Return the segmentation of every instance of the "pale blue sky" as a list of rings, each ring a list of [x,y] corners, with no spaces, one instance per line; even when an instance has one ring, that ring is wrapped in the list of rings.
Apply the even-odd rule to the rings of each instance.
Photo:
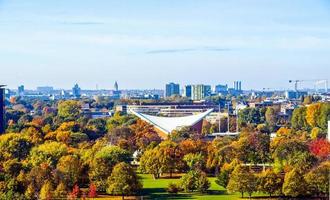
[[[71,88],[76,81],[82,88],[95,88],[96,83],[101,88],[112,88],[114,81],[118,80],[120,88],[163,88],[165,83],[172,81],[182,84],[195,83],[204,83],[214,85],[220,83],[231,83],[235,80],[242,80],[243,89],[258,88],[284,88],[293,87],[288,83],[288,79],[307,79],[330,78],[330,0],[324,0],[120,0],[0,0],[0,82],[8,84],[12,89],[23,83],[28,88],[34,88],[41,85],[51,85],[57,88]]]

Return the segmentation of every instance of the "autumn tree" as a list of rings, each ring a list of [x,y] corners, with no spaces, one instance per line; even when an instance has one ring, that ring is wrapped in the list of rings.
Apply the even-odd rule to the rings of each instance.
[[[126,151],[122,149],[117,146],[105,146],[96,153],[90,165],[90,170],[89,175],[91,179],[100,191],[105,191],[106,187],[106,181],[107,179],[110,175],[113,168],[117,163],[124,162],[129,162],[130,160],[131,155]]]
[[[81,163],[78,157],[74,155],[69,155],[61,157],[57,165],[57,169],[59,173],[60,173],[62,177],[62,181],[66,183],[68,187],[73,187],[76,182],[78,182],[79,177],[80,175],[81,167]]]
[[[280,193],[282,188],[283,181],[280,175],[272,170],[269,169],[269,170],[264,171],[259,175],[258,180],[258,190],[265,193],[268,193],[270,197],[274,194],[276,193]]]
[[[313,140],[309,145],[309,149],[311,153],[321,159],[325,159],[329,157],[330,153],[330,142],[326,139],[316,139],[318,140]]]
[[[71,120],[76,120],[80,114],[80,105],[78,101],[72,100],[65,100],[67,101],[63,101],[59,102],[58,107],[58,115],[64,119]]]
[[[305,175],[305,180],[308,186],[308,191],[313,195],[321,196],[321,194],[326,195],[328,194],[329,190],[329,182],[330,166],[330,162],[328,161],[321,163],[320,165],[313,169]]]
[[[252,193],[257,190],[256,178],[255,175],[248,170],[246,169],[242,166],[238,165],[234,170],[230,176],[230,178],[229,182],[227,186],[227,190],[230,192],[240,192],[243,198],[244,192],[247,192],[251,198]]]
[[[91,183],[89,187],[88,197],[91,198],[96,198],[97,196],[97,189],[94,183]]]
[[[46,200],[50,200],[52,199],[52,195],[53,189],[51,182],[47,181],[46,181],[44,185],[42,186],[39,197],[40,197],[40,199]]]
[[[119,163],[114,167],[110,177],[108,178],[107,183],[107,193],[115,195],[121,195],[123,200],[125,195],[135,194],[141,190],[142,188],[142,184],[139,179],[134,170],[129,164],[122,162],[120,163]]]
[[[300,171],[301,170],[294,169],[289,172],[285,174],[284,183],[283,182],[282,192],[287,196],[296,197],[300,195],[304,195],[306,192],[306,183],[303,176]]]

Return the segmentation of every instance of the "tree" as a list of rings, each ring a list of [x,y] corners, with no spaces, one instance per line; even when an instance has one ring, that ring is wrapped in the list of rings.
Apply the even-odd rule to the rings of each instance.
[[[314,139],[321,138],[323,134],[322,135],[322,130],[318,127],[314,127],[311,131],[311,136],[310,134],[311,139]]]
[[[322,194],[327,195],[329,191],[329,182],[330,166],[330,162],[328,161],[321,163],[320,165],[313,169],[305,175],[305,180],[308,185],[308,190],[311,194],[320,196],[320,194]]]
[[[313,101],[313,97],[309,95],[305,97],[304,98],[303,103],[304,105],[308,105],[312,103]]]
[[[90,198],[96,198],[97,196],[97,189],[94,183],[91,183],[89,187],[89,191],[88,196]]]
[[[309,149],[311,153],[321,159],[326,159],[330,154],[330,142],[328,140],[324,139],[316,139],[318,140],[313,140],[309,145]]]
[[[219,185],[225,188],[227,187],[229,181],[230,175],[230,171],[228,170],[221,170],[217,177],[216,181],[215,182]]]
[[[306,183],[303,176],[300,171],[301,170],[294,169],[289,172],[285,174],[284,181],[282,189],[283,195],[284,193],[287,197],[288,196],[296,197],[300,195],[304,195],[306,190]]]
[[[274,108],[270,107],[268,107],[265,114],[265,118],[268,126],[269,126],[270,130],[272,131],[274,130],[276,125],[277,119],[276,113]]]
[[[135,194],[142,189],[142,185],[136,174],[134,170],[129,164],[122,162],[120,163],[119,163],[114,167],[110,177],[108,178],[107,183],[107,193],[115,195],[122,195],[122,199],[124,199],[124,196],[127,195],[131,194]]]
[[[76,120],[80,114],[80,106],[78,101],[72,100],[65,100],[67,101],[63,101],[59,102],[58,107],[58,116],[59,116],[67,120]]]
[[[207,178],[206,174],[200,170],[196,169],[198,170],[192,170],[190,171],[186,174],[182,176],[180,180],[180,184],[184,191],[187,192],[192,192],[197,191],[202,193],[206,192],[209,187],[210,187],[210,183]]]
[[[140,163],[139,168],[142,173],[148,173],[152,174],[154,179],[156,179],[160,177],[162,167],[159,153],[158,148],[153,148],[155,149],[150,149],[145,151],[141,157],[140,159]]]
[[[269,159],[269,153],[270,139],[269,135],[261,133],[253,132],[254,133],[244,132],[246,133],[241,133],[238,141],[233,143],[233,145],[236,149],[237,150],[238,158],[242,161],[246,163],[248,162],[255,163],[264,163],[268,161]]]
[[[316,104],[312,104],[307,107],[306,112],[306,120],[308,124],[312,127],[314,127],[318,126],[318,120],[316,120],[320,117],[321,113],[321,103],[314,103]]]
[[[97,151],[90,165],[90,173],[89,171],[90,178],[94,183],[100,191],[105,191],[106,187],[106,181],[107,179],[110,175],[113,168],[117,163],[124,162],[129,162],[131,158],[131,157],[130,153],[125,150],[124,150],[117,146],[106,146]]]
[[[51,183],[49,181],[45,181],[47,182],[42,186],[40,193],[40,199],[45,200],[51,200],[52,198],[52,191],[53,189]]]
[[[294,109],[291,119],[292,128],[294,128],[296,130],[308,130],[309,126],[306,120],[306,107],[302,107]]]
[[[29,156],[29,162],[33,165],[31,166],[36,166],[42,163],[47,163],[55,167],[57,163],[60,158],[68,153],[68,150],[65,144],[60,143],[56,142],[48,142],[43,144],[42,144],[33,148],[32,149]]]
[[[256,178],[253,173],[243,167],[244,166],[238,165],[234,170],[230,176],[230,178],[229,182],[227,186],[227,190],[230,192],[240,192],[243,199],[244,192],[247,192],[251,198],[252,193],[257,190]]]
[[[153,144],[156,145],[160,143],[161,141],[161,139],[157,133],[152,125],[145,122],[141,120],[138,120],[136,124],[132,125],[131,127],[134,133],[134,139],[137,149],[144,151],[149,145]]]
[[[78,185],[76,184],[73,188],[71,193],[69,195],[69,199],[75,199],[79,197],[80,193],[80,189]]]
[[[58,199],[66,197],[67,193],[67,190],[66,185],[62,182],[60,183],[59,183],[54,192],[54,197],[56,198],[60,198]]]
[[[280,175],[276,173],[272,170],[267,170],[263,172],[262,172],[259,177],[258,180],[258,190],[265,193],[268,193],[271,198],[272,194],[281,192],[283,181]]]
[[[66,183],[68,187],[73,187],[76,182],[78,181],[80,174],[81,169],[81,165],[80,161],[76,156],[72,155],[69,155],[61,157],[57,165],[57,169],[60,174],[61,172],[62,177],[62,181]]]
[[[196,154],[188,153],[190,154],[186,154],[183,159],[186,163],[188,166],[190,170],[195,169],[200,169],[200,170],[204,168],[205,164],[205,161],[203,155],[201,153],[197,154]]]

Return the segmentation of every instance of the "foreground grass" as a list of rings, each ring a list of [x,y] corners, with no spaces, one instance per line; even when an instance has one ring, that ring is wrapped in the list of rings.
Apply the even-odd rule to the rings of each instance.
[[[211,186],[208,192],[209,193],[204,194],[194,193],[181,193],[174,195],[175,194],[170,194],[166,192],[166,189],[169,183],[176,183],[180,182],[178,178],[165,178],[154,180],[151,175],[141,175],[144,187],[143,192],[145,199],[161,199],[159,200],[166,199],[196,199],[211,200],[217,199],[222,200],[233,200],[240,199],[240,194],[227,194],[226,189],[220,186],[215,183],[215,178],[209,178],[210,182],[211,182]],[[258,196],[261,194],[257,194],[253,196]],[[244,195],[247,197],[247,194]]]

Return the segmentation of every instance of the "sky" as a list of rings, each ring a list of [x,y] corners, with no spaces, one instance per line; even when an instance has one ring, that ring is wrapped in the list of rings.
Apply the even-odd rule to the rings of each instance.
[[[167,82],[176,82],[182,85],[203,83],[213,85],[226,83],[230,85],[236,80],[241,80],[243,89],[253,89],[270,88],[279,89],[294,88],[287,80],[330,79],[330,0],[170,0],[35,0],[0,0],[0,84],[6,84],[12,89],[22,84],[31,89],[46,85],[67,89],[78,83],[82,89],[92,89],[99,88],[112,89],[115,81],[118,81],[120,89],[151,88],[164,88]],[[313,86],[312,82],[306,82],[306,87]]]

